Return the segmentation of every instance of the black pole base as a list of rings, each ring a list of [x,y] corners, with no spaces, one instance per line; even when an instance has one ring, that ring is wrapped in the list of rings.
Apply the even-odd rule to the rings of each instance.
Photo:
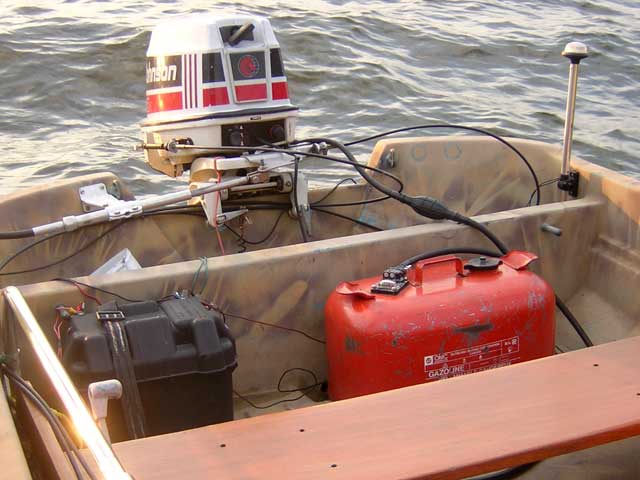
[[[566,174],[562,174],[560,177],[557,185],[560,190],[567,191],[569,195],[575,198],[578,196],[579,178],[579,172],[575,171],[570,171]]]

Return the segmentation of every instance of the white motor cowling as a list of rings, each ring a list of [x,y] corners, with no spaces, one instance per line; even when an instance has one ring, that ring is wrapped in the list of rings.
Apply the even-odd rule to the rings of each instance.
[[[147,53],[146,79],[147,116],[142,124],[143,142],[150,144],[166,143],[174,139],[190,139],[194,144],[211,147],[230,146],[256,146],[291,141],[295,138],[295,127],[298,109],[291,103],[279,46],[268,19],[251,15],[191,15],[171,19],[160,24],[153,30]],[[181,175],[203,151],[197,150],[180,150],[174,153],[163,150],[145,150],[145,158],[151,167],[173,177]]]

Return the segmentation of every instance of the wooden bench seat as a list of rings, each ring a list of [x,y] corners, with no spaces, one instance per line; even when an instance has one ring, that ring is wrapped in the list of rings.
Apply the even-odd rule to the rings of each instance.
[[[344,401],[117,444],[115,449],[126,469],[136,480],[185,478],[195,479],[390,479],[459,478],[555,456],[640,434],[640,336],[600,346],[481,373]]]

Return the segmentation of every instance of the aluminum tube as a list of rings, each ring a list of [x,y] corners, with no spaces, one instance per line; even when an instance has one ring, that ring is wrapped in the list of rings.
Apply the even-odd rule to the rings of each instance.
[[[241,177],[234,179],[222,182],[218,184],[214,184],[198,188],[190,191],[192,197],[200,196],[209,193],[217,191],[223,190],[242,185],[249,183],[250,179],[247,175],[247,177]]]
[[[140,203],[144,211],[146,211],[193,198],[208,193],[228,189],[232,187],[242,185],[247,183],[250,181],[246,176],[234,179],[212,184],[198,189],[186,190],[153,198],[142,200]]]
[[[158,196],[153,197],[142,200],[139,202],[142,207],[143,211],[147,211],[164,206],[183,201],[188,200],[192,197],[190,190],[181,190],[181,191],[169,194]]]
[[[572,140],[577,89],[579,63],[571,63],[569,73],[570,74],[567,97],[563,142],[562,163],[561,174],[564,175],[568,173],[572,146]]]
[[[77,430],[95,459],[97,465],[104,478],[110,480],[131,480],[103,436],[49,343],[20,291],[16,287],[11,286],[4,288],[4,295],[32,346],[41,364],[55,389],[66,408]]]
[[[278,182],[268,182],[264,183],[261,183],[253,185],[238,186],[230,188],[231,191],[236,192],[265,189],[278,187]]]

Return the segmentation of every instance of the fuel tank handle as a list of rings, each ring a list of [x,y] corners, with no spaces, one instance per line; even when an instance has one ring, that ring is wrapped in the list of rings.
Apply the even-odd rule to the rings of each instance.
[[[464,277],[464,266],[461,259],[453,255],[448,255],[446,256],[440,257],[428,260],[424,262],[417,263],[414,268],[415,281],[420,284],[423,282],[424,276],[424,271],[425,267],[433,266],[433,265],[445,263],[453,263],[455,267],[457,274]]]

